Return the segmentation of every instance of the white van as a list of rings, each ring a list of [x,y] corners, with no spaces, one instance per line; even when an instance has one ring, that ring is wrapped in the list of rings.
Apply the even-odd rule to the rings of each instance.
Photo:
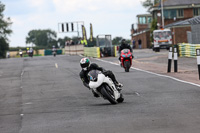
[[[161,29],[159,30],[154,30],[153,33],[153,37],[154,41],[153,39],[154,43],[153,41],[154,46],[153,48],[155,51],[155,49],[159,51],[161,47],[162,48],[167,48],[167,50],[172,43],[172,34],[170,29]]]

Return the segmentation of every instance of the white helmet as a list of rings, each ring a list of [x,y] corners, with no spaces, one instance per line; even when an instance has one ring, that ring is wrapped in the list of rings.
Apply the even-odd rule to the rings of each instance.
[[[86,71],[87,71],[87,70],[90,65],[90,60],[87,58],[82,58],[80,61],[80,65],[83,70]]]

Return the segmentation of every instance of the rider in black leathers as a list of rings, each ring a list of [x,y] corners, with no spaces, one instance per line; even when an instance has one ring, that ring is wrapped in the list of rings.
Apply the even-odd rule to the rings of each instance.
[[[122,39],[121,44],[119,47],[119,52],[118,50],[119,56],[119,60],[121,63],[121,50],[125,49],[129,49],[132,54],[132,49],[130,45],[126,43],[126,40],[124,39]]]
[[[90,62],[88,58],[82,58],[80,62],[80,64],[82,68],[82,69],[79,75],[80,75],[80,77],[83,82],[84,86],[85,86],[90,89],[89,84],[88,75],[89,71],[93,70],[97,70],[101,71],[104,75],[110,77],[113,81],[114,83],[118,88],[120,91],[121,89],[120,87],[124,86],[116,80],[115,76],[112,71],[108,70],[106,70],[102,67],[100,67],[95,63],[91,63],[90,65]],[[94,92],[93,93],[95,97],[99,97],[99,95]]]

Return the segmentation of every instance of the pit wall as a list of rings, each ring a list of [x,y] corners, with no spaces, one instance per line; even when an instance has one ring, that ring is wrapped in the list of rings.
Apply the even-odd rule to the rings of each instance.
[[[71,45],[65,46],[65,50],[64,48],[65,52],[64,52],[67,56],[67,54],[70,55],[77,55],[84,54],[84,46],[80,44],[81,45]]]
[[[101,57],[100,54],[100,48],[98,47],[84,47],[84,56],[91,57],[100,58]]]
[[[100,49],[99,47],[85,47],[82,45],[73,45],[75,46],[71,45],[73,46],[65,46],[65,54],[68,55],[83,55],[87,57],[101,58]],[[117,46],[115,46],[114,49],[115,56],[117,56]]]
[[[196,57],[196,49],[200,49],[200,44],[194,44],[184,43],[180,43],[182,44],[178,44],[179,54],[180,57]]]
[[[100,48],[98,47],[84,47],[84,56],[90,57],[101,58]],[[117,50],[118,52],[117,47],[118,46],[114,46],[114,55],[115,57],[118,56],[117,53],[118,55]]]

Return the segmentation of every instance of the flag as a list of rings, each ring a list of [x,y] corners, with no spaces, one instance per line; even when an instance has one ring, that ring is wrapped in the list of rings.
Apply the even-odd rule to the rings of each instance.
[[[93,39],[93,30],[91,22],[90,24],[90,40],[92,43]]]
[[[87,40],[86,31],[84,25],[82,25],[82,43],[83,41],[86,46],[87,44]]]
[[[83,39],[82,37],[83,40],[87,40],[86,31],[84,25],[82,25],[82,35]]]

